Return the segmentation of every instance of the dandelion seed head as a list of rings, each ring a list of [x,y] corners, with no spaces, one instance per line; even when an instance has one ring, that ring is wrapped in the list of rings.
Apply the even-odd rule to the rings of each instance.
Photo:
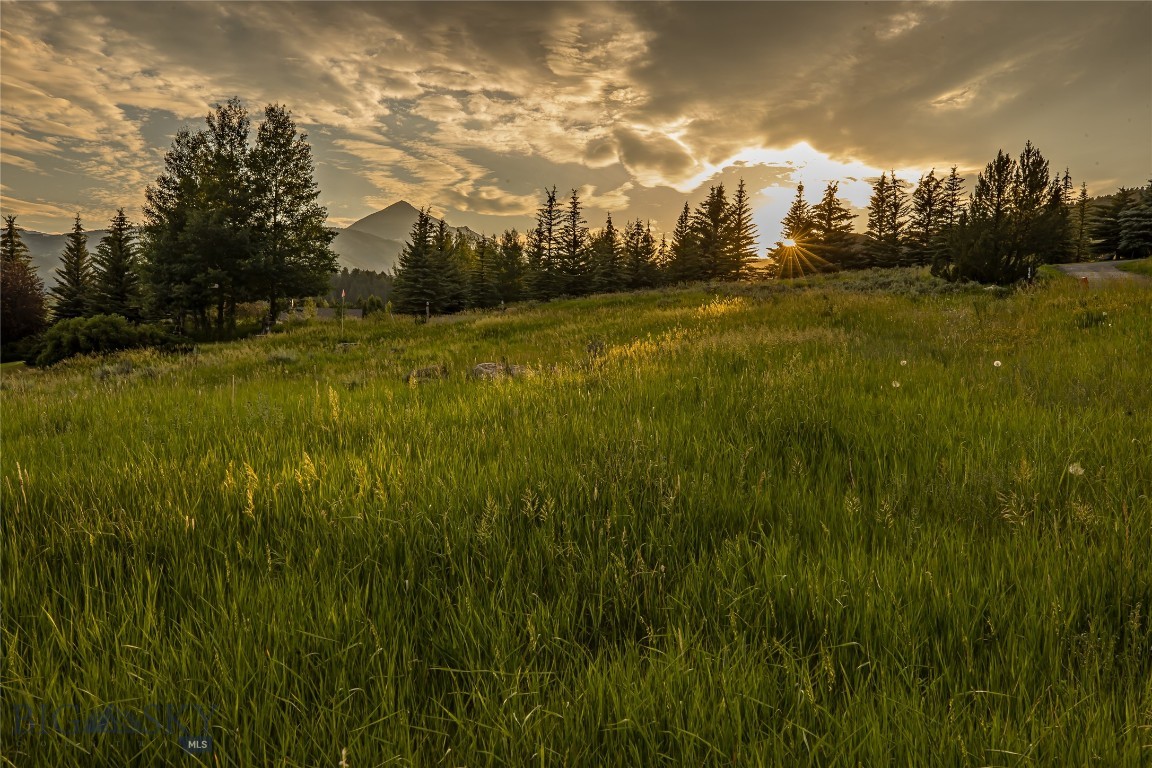
[[[996,367],[1001,367],[1002,364],[1001,361],[997,360],[992,364]]]
[[[907,360],[901,360],[900,363],[901,366],[906,366],[907,364]]]
[[[1077,462],[1070,465],[1068,469],[1069,474],[1076,476],[1082,476],[1085,471],[1081,465]]]
[[[900,386],[900,382],[895,380],[893,381],[892,382],[892,387],[895,388],[899,388]]]

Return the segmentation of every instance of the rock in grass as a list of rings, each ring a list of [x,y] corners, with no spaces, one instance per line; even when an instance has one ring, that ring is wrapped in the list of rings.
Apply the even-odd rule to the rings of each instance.
[[[518,378],[526,374],[526,370],[523,366],[506,364],[491,362],[486,362],[475,365],[469,374],[472,378],[480,380],[492,380],[507,376],[513,378]]]
[[[410,384],[447,378],[448,376],[448,367],[444,364],[437,365],[414,369],[405,376],[404,381]]]

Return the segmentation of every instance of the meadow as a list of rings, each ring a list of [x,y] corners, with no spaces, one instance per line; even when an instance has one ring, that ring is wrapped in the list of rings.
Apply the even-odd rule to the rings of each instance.
[[[141,351],[2,373],[1,764],[19,766],[276,766],[956,766],[1149,765],[1152,748],[1152,280],[1088,291],[1067,279],[1015,291],[964,290],[907,270],[781,284],[726,284],[519,306],[419,323],[384,316],[344,324],[309,321],[251,340],[205,345],[184,356]],[[213,739],[209,754],[185,755],[169,727],[98,727],[163,703],[177,705],[183,727],[200,717]],[[481,361],[522,365],[519,375],[483,381],[467,375]],[[410,370],[441,365],[447,378],[405,382]]]

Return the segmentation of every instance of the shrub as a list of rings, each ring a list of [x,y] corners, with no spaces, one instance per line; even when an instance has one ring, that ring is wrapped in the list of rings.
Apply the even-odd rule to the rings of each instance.
[[[37,366],[49,366],[72,356],[80,354],[102,354],[124,349],[152,346],[171,346],[175,341],[163,328],[151,325],[132,326],[124,317],[117,315],[97,315],[89,318],[73,318],[56,323],[44,334],[36,359]]]

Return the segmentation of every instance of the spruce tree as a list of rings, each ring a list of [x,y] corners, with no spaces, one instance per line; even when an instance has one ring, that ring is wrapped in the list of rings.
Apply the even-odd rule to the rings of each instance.
[[[937,240],[941,226],[941,215],[943,188],[943,180],[936,178],[933,168],[928,174],[922,175],[912,196],[911,219],[909,226],[909,247],[912,263],[919,265],[930,263],[934,244]]]
[[[33,267],[27,246],[23,241],[20,228],[16,224],[16,216],[7,214],[3,231],[0,235],[0,339],[6,345],[23,340],[40,332],[47,324],[47,312],[43,282]]]
[[[669,250],[667,275],[670,282],[684,282],[702,279],[703,272],[699,257],[699,250],[695,231],[691,224],[691,215],[689,204],[685,202],[683,209],[677,220]]]
[[[474,250],[474,256],[470,261],[468,273],[468,306],[475,308],[490,308],[496,306],[500,300],[498,288],[499,252],[495,242],[483,235]]]
[[[123,209],[119,209],[111,221],[107,233],[100,241],[93,261],[94,273],[92,314],[119,315],[134,323],[142,319],[143,295],[134,234]]]
[[[1113,196],[1110,204],[1098,206],[1090,219],[1090,233],[1093,241],[1091,249],[1093,254],[1103,257],[1115,258],[1123,253],[1120,240],[1121,232],[1121,216],[1133,203],[1135,196],[1135,190],[1122,187]]]
[[[524,258],[524,248],[519,235],[515,229],[505,230],[501,237],[498,246],[498,261],[496,279],[496,292],[499,302],[513,302],[521,300],[523,293],[523,278],[525,269]]]
[[[592,235],[589,246],[589,279],[592,292],[605,292],[618,291],[624,288],[624,278],[620,237],[609,212],[604,228]]]
[[[253,187],[251,224],[257,245],[257,254],[251,265],[246,282],[253,294],[268,301],[268,324],[276,322],[281,300],[317,295],[325,290],[330,277],[337,269],[336,255],[329,246],[336,233],[326,227],[327,209],[317,202],[320,191],[314,179],[312,158],[306,135],[297,131],[288,109],[280,105],[270,105],[265,108],[265,119],[258,129],[256,143],[248,159]]]
[[[752,217],[752,211],[744,180],[740,179],[728,215],[728,241],[724,260],[717,276],[726,279],[735,279],[746,274],[750,266],[757,258],[757,232]]]
[[[58,283],[50,290],[55,297],[53,316],[56,321],[85,316],[89,315],[93,297],[93,276],[91,260],[87,247],[87,236],[84,232],[79,214],[75,218],[73,230],[68,236],[66,246],[61,258],[61,264],[55,271]]]
[[[547,300],[558,296],[561,290],[558,267],[559,261],[560,239],[562,212],[558,204],[556,187],[545,189],[545,199],[536,214],[536,227],[529,233],[526,254],[527,263],[524,281],[525,298],[537,300]]]
[[[954,256],[954,277],[987,283],[1011,283],[1024,275],[1026,267],[1018,257],[1012,243],[1013,231],[1013,195],[1017,172],[1016,163],[1011,156],[1000,150],[996,158],[978,176],[966,219],[966,226],[961,247]]]
[[[640,219],[635,219],[628,224],[625,230],[623,241],[623,261],[624,287],[630,290],[654,287],[659,281],[659,267],[657,263],[658,249],[651,231],[650,225],[646,226]]]
[[[819,203],[811,208],[809,215],[811,230],[809,250],[829,264],[844,268],[855,266],[853,257],[852,238],[853,231],[852,220],[856,218],[838,198],[838,182],[829,182]]]
[[[1144,258],[1152,256],[1152,180],[1146,187],[1137,193],[1134,200],[1120,216],[1120,233],[1118,250],[1126,258]]]
[[[588,280],[589,240],[590,234],[583,215],[578,190],[573,188],[567,210],[563,213],[560,235],[560,242],[558,272],[561,293],[571,295],[580,295],[592,290]]]
[[[802,246],[806,246],[812,238],[813,230],[815,226],[810,208],[804,197],[804,184],[798,183],[794,200],[781,223],[783,241],[791,240]]]
[[[432,313],[437,314],[452,314],[465,308],[469,296],[468,275],[476,255],[469,241],[462,235],[455,237],[442,218],[437,221],[432,237],[430,256],[430,269],[434,279],[435,295],[432,305]]]
[[[948,177],[944,180],[940,194],[940,204],[939,227],[936,238],[932,246],[932,275],[949,278],[953,277],[953,256],[956,232],[962,213],[964,213],[963,186],[965,179],[958,174],[957,166],[953,166]]]
[[[393,288],[393,300],[396,311],[404,314],[421,315],[431,311],[433,302],[437,300],[437,285],[432,263],[432,229],[431,218],[426,209],[421,208],[413,225],[408,240],[405,244],[398,259]]]
[[[692,214],[691,223],[700,273],[698,279],[726,279],[737,276],[730,273],[731,235],[731,210],[727,200],[724,186],[720,184],[711,187],[708,195]]]
[[[1073,235],[1074,239],[1073,252],[1074,261],[1079,262],[1087,258],[1090,244],[1089,235],[1089,198],[1086,183],[1082,183],[1079,195],[1076,201],[1073,219]]]

